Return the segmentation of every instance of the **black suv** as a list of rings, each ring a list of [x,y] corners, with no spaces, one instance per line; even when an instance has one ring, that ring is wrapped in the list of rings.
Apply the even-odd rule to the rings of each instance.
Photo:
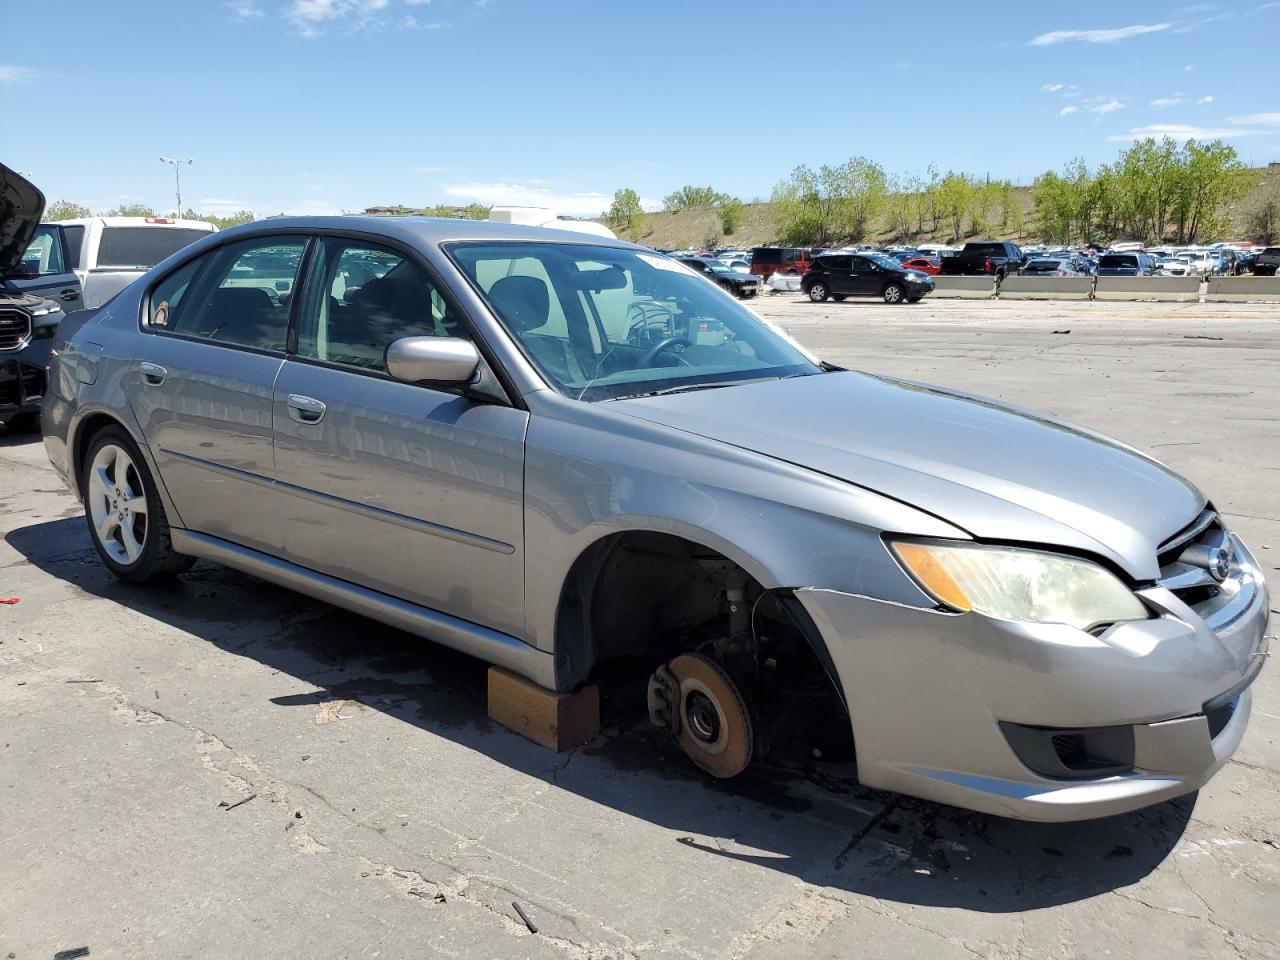
[[[69,266],[67,242],[61,225],[39,223],[46,202],[42,193],[23,177],[0,163],[0,420],[12,433],[38,428],[40,403],[45,390],[45,373],[54,332],[66,312],[81,306],[81,284]]]
[[[926,274],[905,268],[892,258],[878,253],[849,254],[831,253],[817,256],[801,281],[801,290],[814,302],[822,302],[830,297],[841,302],[849,296],[876,296],[891,304],[907,302],[915,303],[934,288],[934,281]]]
[[[678,258],[679,262],[698,272],[730,293],[741,299],[756,296],[760,291],[762,278],[753,274],[745,274],[734,271],[722,262],[703,258],[685,257]]]

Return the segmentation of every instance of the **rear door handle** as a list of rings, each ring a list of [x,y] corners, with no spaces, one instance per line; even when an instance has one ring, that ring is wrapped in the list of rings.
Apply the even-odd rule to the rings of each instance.
[[[301,424],[318,424],[323,418],[328,407],[322,402],[306,396],[293,394],[288,396],[287,403],[290,417]]]
[[[153,362],[143,361],[139,364],[139,368],[142,375],[144,384],[152,386],[158,386],[164,383],[167,376],[167,368]]]
[[[80,291],[76,289],[70,288],[60,292],[60,300],[69,302],[80,298]]]

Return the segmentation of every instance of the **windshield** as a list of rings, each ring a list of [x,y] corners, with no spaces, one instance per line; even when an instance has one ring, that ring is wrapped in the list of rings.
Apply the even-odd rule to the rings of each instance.
[[[666,257],[639,251],[586,244],[511,242],[507,243],[457,243],[448,248],[451,256],[471,279],[532,362],[558,391],[573,398],[592,401],[822,372],[816,360],[778,330],[766,324],[692,270]]]

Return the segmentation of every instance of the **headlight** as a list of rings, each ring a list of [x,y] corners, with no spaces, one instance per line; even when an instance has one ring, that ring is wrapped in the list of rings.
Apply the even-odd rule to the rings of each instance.
[[[44,304],[30,311],[31,318],[36,318],[43,317],[55,313],[61,312],[61,308],[58,304],[50,302],[45,302]]]
[[[926,593],[942,604],[958,611],[972,611],[1008,620],[1067,624],[1085,631],[1102,624],[1146,619],[1148,614],[1144,605],[1120,580],[1097,564],[1067,556],[1022,549],[963,544],[892,542],[891,546],[898,559]]]

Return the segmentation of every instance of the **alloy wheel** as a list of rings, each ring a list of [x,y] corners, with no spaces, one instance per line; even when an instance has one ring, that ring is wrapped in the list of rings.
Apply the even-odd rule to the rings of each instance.
[[[126,566],[136,562],[144,549],[148,527],[147,501],[139,472],[128,452],[118,445],[108,443],[99,449],[89,471],[86,495],[95,534],[101,546],[118,563]]]

